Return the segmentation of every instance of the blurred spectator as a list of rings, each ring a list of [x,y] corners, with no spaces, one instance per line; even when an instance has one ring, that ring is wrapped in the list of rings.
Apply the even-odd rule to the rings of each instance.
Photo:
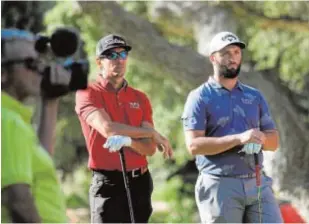
[[[39,64],[38,55],[34,48],[34,36],[30,32],[14,29],[2,29],[1,34],[1,63],[2,67],[1,74],[1,83],[2,87],[1,98],[2,102],[1,107],[1,120],[2,124],[1,141],[2,154],[1,159],[1,218],[2,222],[11,222],[16,223],[25,222],[30,223],[45,222],[54,223],[59,222],[64,223],[67,219],[65,213],[65,203],[56,174],[56,171],[52,159],[48,153],[53,151],[53,137],[57,117],[58,99],[49,99],[42,97],[40,122],[38,130],[39,136],[38,138],[30,122],[32,115],[31,111],[25,104],[25,100],[29,97],[39,97],[41,92],[40,86],[42,77],[39,71]]]

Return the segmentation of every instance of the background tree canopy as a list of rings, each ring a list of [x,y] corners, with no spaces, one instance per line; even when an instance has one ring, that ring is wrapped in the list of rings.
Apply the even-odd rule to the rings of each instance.
[[[180,117],[186,97],[189,91],[207,80],[212,71],[207,55],[208,43],[215,33],[225,30],[236,32],[249,46],[244,52],[245,57],[242,68],[241,80],[261,90],[266,97],[274,117],[281,136],[280,149],[275,153],[267,153],[265,164],[266,172],[273,177],[276,194],[292,200],[305,219],[309,222],[309,139],[309,99],[309,63],[309,2],[245,2],[241,1],[235,2],[129,2],[125,1],[109,2],[28,2],[23,4],[27,6],[18,11],[7,2],[2,5],[2,26],[16,26],[49,33],[58,26],[72,26],[78,29],[85,43],[85,49],[91,64],[90,80],[95,78],[97,72],[94,57],[96,43],[104,35],[114,32],[124,35],[132,46],[126,78],[131,85],[146,92],[152,103],[156,128],[170,138],[175,151],[175,158],[171,161],[164,161],[160,152],[150,158],[150,167],[155,180],[154,202],[155,210],[151,222],[199,222],[195,205],[193,188],[197,172],[193,163],[193,158],[189,156],[185,147]],[[57,141],[55,161],[63,176],[63,184],[68,200],[68,206],[72,208],[88,207],[88,187],[90,176],[86,166],[87,155],[79,123],[74,111],[74,94],[62,98],[57,131]],[[23,18],[30,18],[42,16],[44,12],[44,28],[38,24],[34,29],[30,19],[17,23]],[[3,10],[9,6],[12,10]],[[36,14],[30,13],[32,9]]]

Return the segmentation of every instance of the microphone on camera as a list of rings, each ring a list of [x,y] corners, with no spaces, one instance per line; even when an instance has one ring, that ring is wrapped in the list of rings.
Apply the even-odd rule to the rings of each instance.
[[[48,48],[48,45],[50,45],[52,51],[55,56],[60,57],[67,57],[73,55],[76,51],[78,47],[79,43],[79,38],[76,32],[71,29],[65,28],[59,28],[55,30],[55,31],[50,37],[43,35],[37,35],[36,41],[35,44],[35,50],[40,53],[46,53]]]
[[[67,28],[58,28],[51,36],[50,40],[51,46],[51,48],[55,55],[59,56],[60,57],[67,57],[73,54],[74,54],[78,47],[79,42],[78,35],[74,31]]]

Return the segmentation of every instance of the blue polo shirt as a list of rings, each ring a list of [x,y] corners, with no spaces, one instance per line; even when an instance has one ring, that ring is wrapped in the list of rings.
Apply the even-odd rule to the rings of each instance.
[[[231,91],[225,88],[210,76],[208,81],[190,92],[187,99],[182,117],[184,130],[204,130],[207,137],[220,137],[228,135],[237,134],[256,127],[262,131],[276,129],[267,104],[262,94],[255,88],[245,85],[238,81],[235,87]],[[196,155],[196,163],[198,170],[207,173],[217,175],[235,175],[253,173],[255,168],[254,161],[254,156],[240,152],[242,145],[219,154],[210,156],[200,155]],[[259,157],[260,165],[262,165],[264,153],[260,152]]]

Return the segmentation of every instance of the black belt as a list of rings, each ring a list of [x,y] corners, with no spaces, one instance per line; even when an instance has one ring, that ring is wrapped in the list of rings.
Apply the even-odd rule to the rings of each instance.
[[[220,177],[224,177],[239,178],[245,178],[243,179],[250,178],[254,178],[256,177],[256,173],[248,173],[250,174],[246,174],[234,175],[219,175]]]
[[[141,176],[147,172],[148,171],[148,167],[146,165],[145,167],[137,168],[130,171],[126,172],[128,176],[129,177],[136,178]],[[93,169],[91,170],[95,173],[96,172],[106,175],[122,175],[122,171],[116,170],[103,170]]]
[[[256,173],[242,174],[236,175],[230,174],[232,175],[222,175],[214,174],[204,173],[206,174],[207,174],[219,177],[234,178],[238,178],[245,179],[254,178],[256,177]],[[264,171],[261,171],[261,175],[265,175]],[[201,172],[203,173],[205,172]]]

